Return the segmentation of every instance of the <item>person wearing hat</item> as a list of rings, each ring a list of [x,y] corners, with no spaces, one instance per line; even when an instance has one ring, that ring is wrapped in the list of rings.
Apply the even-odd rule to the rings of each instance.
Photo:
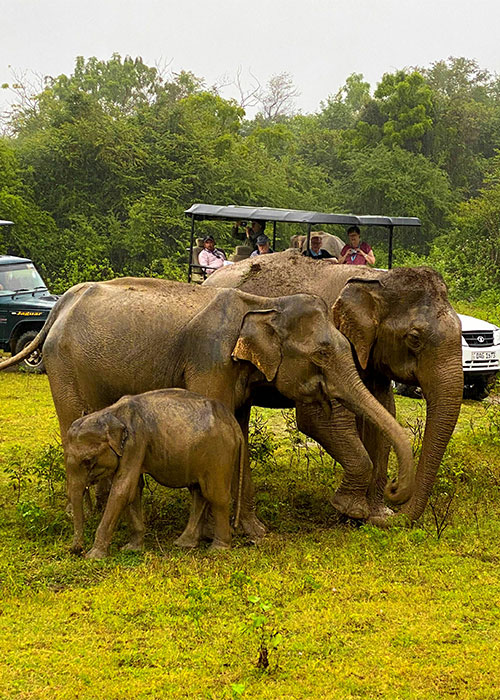
[[[264,234],[266,223],[266,221],[260,220],[252,220],[249,225],[245,225],[245,232],[243,235],[239,230],[239,226],[241,226],[241,222],[237,221],[233,227],[233,236],[241,240],[247,239],[246,240],[252,247],[256,247],[256,242],[258,237]]]
[[[221,250],[215,247],[215,241],[212,235],[208,235],[203,240],[204,249],[198,255],[198,264],[203,267],[207,275],[209,275],[224,265],[226,261],[225,253]]]
[[[269,244],[269,240],[266,235],[262,234],[257,237],[256,241],[257,249],[251,253],[250,257],[266,254],[275,252],[270,248]]]
[[[332,255],[325,249],[321,248],[322,238],[319,234],[312,234],[310,240],[310,248],[303,251],[302,255],[316,259],[331,259],[332,262],[337,262],[337,259]]]

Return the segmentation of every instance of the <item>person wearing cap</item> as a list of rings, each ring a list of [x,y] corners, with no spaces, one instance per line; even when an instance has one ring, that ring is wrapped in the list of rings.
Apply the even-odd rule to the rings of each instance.
[[[331,259],[332,262],[337,262],[337,258],[329,253],[326,249],[321,248],[322,239],[320,235],[313,234],[310,239],[310,248],[303,251],[302,255],[316,259]]]
[[[250,257],[272,253],[274,252],[269,245],[269,240],[266,235],[262,234],[257,237],[256,241],[257,249],[251,253]]]
[[[350,227],[347,231],[349,242],[342,250],[338,262],[342,264],[355,265],[371,265],[375,264],[375,256],[371,247],[365,242],[360,242],[360,231],[359,227],[355,225]]]
[[[233,227],[233,236],[242,240],[246,239],[251,246],[255,248],[257,239],[261,235],[265,235],[264,232],[266,224],[266,221],[260,220],[252,220],[249,225],[245,226],[245,233],[243,234],[238,230],[242,222],[236,221]]]
[[[221,250],[215,247],[215,241],[212,235],[208,235],[203,240],[204,248],[198,255],[198,264],[203,267],[207,275],[209,275],[224,265],[226,261],[225,253]]]

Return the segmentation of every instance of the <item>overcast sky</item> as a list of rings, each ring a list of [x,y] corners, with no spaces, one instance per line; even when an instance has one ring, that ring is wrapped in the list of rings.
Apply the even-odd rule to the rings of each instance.
[[[211,84],[221,82],[226,75],[232,78],[241,67],[243,83],[251,84],[251,72],[264,84],[271,75],[285,71],[291,74],[300,93],[295,105],[303,112],[314,112],[328,95],[335,93],[352,72],[363,73],[373,88],[383,74],[405,66],[424,65],[452,56],[475,58],[483,68],[500,73],[500,53],[498,35],[500,23],[500,0],[307,0],[176,0],[0,0],[1,33],[0,50],[0,84],[12,82],[12,69],[53,76],[72,72],[76,55],[109,59],[113,52],[142,58],[149,65],[168,64],[173,71],[190,70]],[[4,108],[11,96],[4,89],[0,93],[0,110]],[[221,92],[225,97],[236,96],[234,89],[226,88]]]

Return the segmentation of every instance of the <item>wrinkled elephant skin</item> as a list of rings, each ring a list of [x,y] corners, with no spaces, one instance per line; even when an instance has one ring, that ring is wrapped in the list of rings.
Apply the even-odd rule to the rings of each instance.
[[[402,510],[414,521],[422,515],[434,482],[436,473],[458,417],[463,389],[460,321],[448,301],[446,287],[439,274],[428,268],[402,268],[386,271],[343,265],[333,265],[304,258],[294,251],[286,251],[254,261],[246,260],[220,271],[204,284],[208,286],[233,287],[251,293],[269,296],[298,293],[316,294],[324,300],[332,310],[334,322],[353,346],[364,382],[380,402],[391,412],[395,412],[390,380],[421,385],[427,404],[427,414],[423,445],[416,476],[415,493]],[[383,496],[387,468],[388,446],[378,431],[370,427],[363,429],[363,441],[375,465],[375,475],[369,492],[373,521],[378,523],[386,517]],[[316,439],[324,445],[331,443],[331,428],[324,425]]]

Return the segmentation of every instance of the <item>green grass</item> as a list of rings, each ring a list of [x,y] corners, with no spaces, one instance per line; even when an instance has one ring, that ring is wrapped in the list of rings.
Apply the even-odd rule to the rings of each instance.
[[[3,515],[0,525],[0,699],[97,700],[185,698],[305,699],[316,698],[404,700],[458,698],[499,700],[500,649],[498,634],[500,619],[500,413],[493,403],[465,402],[433,496],[433,504],[417,528],[385,531],[339,522],[327,501],[340,476],[339,468],[313,445],[293,442],[300,438],[280,412],[259,411],[254,418],[255,446],[265,445],[254,468],[259,513],[271,529],[261,546],[250,546],[238,536],[231,551],[213,554],[204,547],[189,553],[177,551],[172,543],[185,524],[189,507],[184,493],[152,486],[145,496],[149,523],[145,554],[128,556],[117,551],[127,535],[124,527],[117,532],[110,559],[93,563],[68,554],[72,528],[64,513],[64,485],[54,467],[55,495],[50,494],[48,471],[40,468],[44,447],[57,442],[57,423],[46,378],[11,373],[0,375],[0,500]],[[424,413],[422,402],[397,397],[398,414],[418,448],[418,436]],[[27,477],[18,493],[3,468],[13,464],[15,454]],[[447,527],[438,539],[434,514],[439,522],[453,493]],[[267,648],[269,667],[262,669],[262,647]]]

